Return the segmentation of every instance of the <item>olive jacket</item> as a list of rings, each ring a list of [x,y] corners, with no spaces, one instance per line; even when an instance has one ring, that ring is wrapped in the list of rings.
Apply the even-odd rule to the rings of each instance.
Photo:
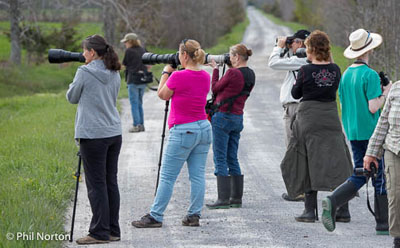
[[[282,174],[289,197],[295,197],[302,193],[313,191],[331,191],[344,182],[352,173],[352,161],[338,115],[336,102],[304,101],[299,104],[297,115],[292,123],[293,133],[288,148],[281,165]]]

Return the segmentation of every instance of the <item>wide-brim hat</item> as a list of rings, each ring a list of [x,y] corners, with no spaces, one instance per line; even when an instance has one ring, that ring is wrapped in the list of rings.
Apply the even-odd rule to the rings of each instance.
[[[358,57],[371,50],[379,46],[382,42],[382,36],[376,33],[372,33],[363,29],[358,29],[350,34],[349,38],[350,44],[350,46],[346,48],[344,52],[344,56],[349,59],[353,59]]]
[[[137,40],[138,38],[138,36],[134,33],[127,33],[121,41],[122,43],[126,42],[130,40]]]

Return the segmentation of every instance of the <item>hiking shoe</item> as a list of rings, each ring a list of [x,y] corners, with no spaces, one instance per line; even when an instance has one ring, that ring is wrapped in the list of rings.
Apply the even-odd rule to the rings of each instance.
[[[83,237],[76,240],[76,243],[80,245],[97,244],[109,243],[109,240],[99,240],[95,238],[88,235],[88,236]]]
[[[130,133],[140,132],[140,128],[138,124],[137,126],[132,126],[129,130]]]
[[[196,215],[190,215],[192,216],[186,215],[182,221],[182,225],[185,226],[200,226],[199,222],[200,216]]]
[[[286,193],[283,193],[282,196],[283,199],[287,201],[304,201],[305,197],[304,194],[301,194],[297,196],[294,198],[288,197],[290,196]]]
[[[141,218],[141,219],[137,221],[133,221],[132,224],[134,227],[139,228],[157,228],[162,227],[162,222],[159,222],[154,219],[150,214],[146,214],[146,215]]]
[[[139,127],[139,132],[144,132],[145,130],[145,128],[143,124],[138,125]]]
[[[121,238],[116,236],[110,235],[109,241],[113,242],[118,241],[122,240],[121,239]]]

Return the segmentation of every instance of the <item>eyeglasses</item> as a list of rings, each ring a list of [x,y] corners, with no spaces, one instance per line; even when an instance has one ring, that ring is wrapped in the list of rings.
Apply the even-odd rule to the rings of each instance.
[[[296,39],[292,42],[296,43],[300,43],[304,40]]]

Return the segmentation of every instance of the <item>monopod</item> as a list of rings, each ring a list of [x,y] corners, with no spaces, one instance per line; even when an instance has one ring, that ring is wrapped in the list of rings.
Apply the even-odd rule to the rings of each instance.
[[[75,219],[76,209],[78,192],[80,175],[81,167],[81,156],[80,151],[77,152],[78,160],[78,166],[77,170],[75,174],[76,180],[76,185],[74,201],[73,211],[72,218],[70,236],[70,240],[68,241],[72,242],[73,240],[74,223]]]
[[[165,103],[165,112],[164,116],[163,129],[161,137],[162,137],[161,141],[161,145],[159,158],[158,169],[156,185],[155,191],[155,195],[156,195],[159,183],[160,172],[162,160],[163,149],[165,136],[166,125],[168,113],[169,104],[169,100],[168,99]]]

